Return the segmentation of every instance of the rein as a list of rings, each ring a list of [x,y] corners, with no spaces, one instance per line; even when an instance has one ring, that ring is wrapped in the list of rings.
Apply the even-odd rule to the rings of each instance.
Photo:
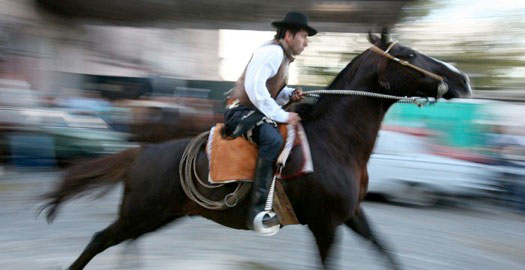
[[[419,107],[429,104],[431,105],[437,102],[437,99],[433,98],[425,97],[404,97],[384,94],[368,92],[364,91],[352,90],[310,90],[303,93],[305,96],[318,97],[323,94],[340,95],[345,95],[364,96],[378,98],[397,100],[397,102],[402,103],[415,104]]]

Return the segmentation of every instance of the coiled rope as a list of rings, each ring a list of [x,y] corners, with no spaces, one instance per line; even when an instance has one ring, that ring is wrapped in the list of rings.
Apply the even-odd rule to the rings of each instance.
[[[247,183],[241,182],[238,183],[236,189],[231,193],[225,196],[225,198],[221,200],[211,200],[202,195],[198,190],[195,184],[197,183],[206,188],[214,189],[224,186],[224,184],[208,184],[207,181],[203,181],[197,174],[197,158],[200,150],[206,143],[210,132],[208,131],[200,134],[190,141],[182,156],[179,167],[179,174],[181,181],[182,187],[186,195],[193,201],[205,208],[215,210],[223,210],[236,205],[238,201],[242,200],[250,191],[251,185]]]

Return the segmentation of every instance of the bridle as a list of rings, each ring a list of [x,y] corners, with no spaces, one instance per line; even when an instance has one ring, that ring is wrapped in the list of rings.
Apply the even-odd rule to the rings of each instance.
[[[385,51],[374,45],[371,45],[370,50],[393,61],[422,73],[440,82],[438,85],[436,98],[420,97],[414,97],[398,96],[355,90],[311,90],[303,92],[305,96],[318,97],[321,95],[346,95],[363,96],[376,98],[396,100],[396,102],[405,103],[410,103],[415,104],[420,107],[429,104],[435,103],[440,98],[447,93],[449,89],[447,84],[444,82],[444,78],[434,73],[414,65],[406,61],[393,56],[388,52],[397,44],[396,40],[389,45]],[[285,107],[286,107],[292,102],[290,101]]]
[[[444,81],[443,77],[424,69],[414,65],[405,60],[402,60],[390,54],[389,51],[397,44],[396,40],[389,45],[385,51],[374,45],[371,45],[370,50],[378,54],[396,62],[402,65],[410,68],[439,81],[440,82],[437,88],[437,99],[441,98],[444,95],[448,92],[448,85]]]

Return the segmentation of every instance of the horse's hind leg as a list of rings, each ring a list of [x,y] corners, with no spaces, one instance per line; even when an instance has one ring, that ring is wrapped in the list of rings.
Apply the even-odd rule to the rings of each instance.
[[[386,257],[390,265],[390,269],[401,269],[399,264],[395,256],[387,246],[378,238],[376,233],[372,229],[370,225],[364,212],[362,207],[359,208],[355,215],[351,218],[345,221],[345,226],[346,225],[355,232],[367,240],[370,241],[377,250]]]
[[[153,231],[181,216],[170,216],[168,217],[155,219],[155,222],[150,222],[154,219],[144,219],[144,222],[139,222],[133,223],[129,221],[125,222],[125,220],[121,218],[109,226],[105,229],[94,234],[91,240],[77,260],[68,268],[72,270],[79,270],[84,268],[88,263],[94,257],[99,253],[110,247],[129,239],[135,239],[146,233]]]
[[[112,246],[120,243],[128,238],[123,232],[121,223],[118,221],[109,226],[105,229],[94,234],[90,242],[81,254],[73,264],[68,268],[72,270],[76,270],[83,269],[91,259],[99,253]]]

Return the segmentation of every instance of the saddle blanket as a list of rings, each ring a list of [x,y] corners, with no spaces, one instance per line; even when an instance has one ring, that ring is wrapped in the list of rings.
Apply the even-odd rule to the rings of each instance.
[[[241,181],[250,182],[254,179],[256,163],[258,154],[257,145],[245,139],[241,136],[231,139],[226,139],[222,137],[221,130],[224,125],[223,123],[219,123],[211,129],[206,148],[209,164],[209,172],[208,181],[211,183],[227,183]],[[279,130],[283,136],[285,143],[277,162],[283,165],[283,170],[276,176],[280,179],[287,179],[313,171],[313,165],[309,146],[305,132],[301,125],[299,124],[293,128],[284,125],[279,125]]]

